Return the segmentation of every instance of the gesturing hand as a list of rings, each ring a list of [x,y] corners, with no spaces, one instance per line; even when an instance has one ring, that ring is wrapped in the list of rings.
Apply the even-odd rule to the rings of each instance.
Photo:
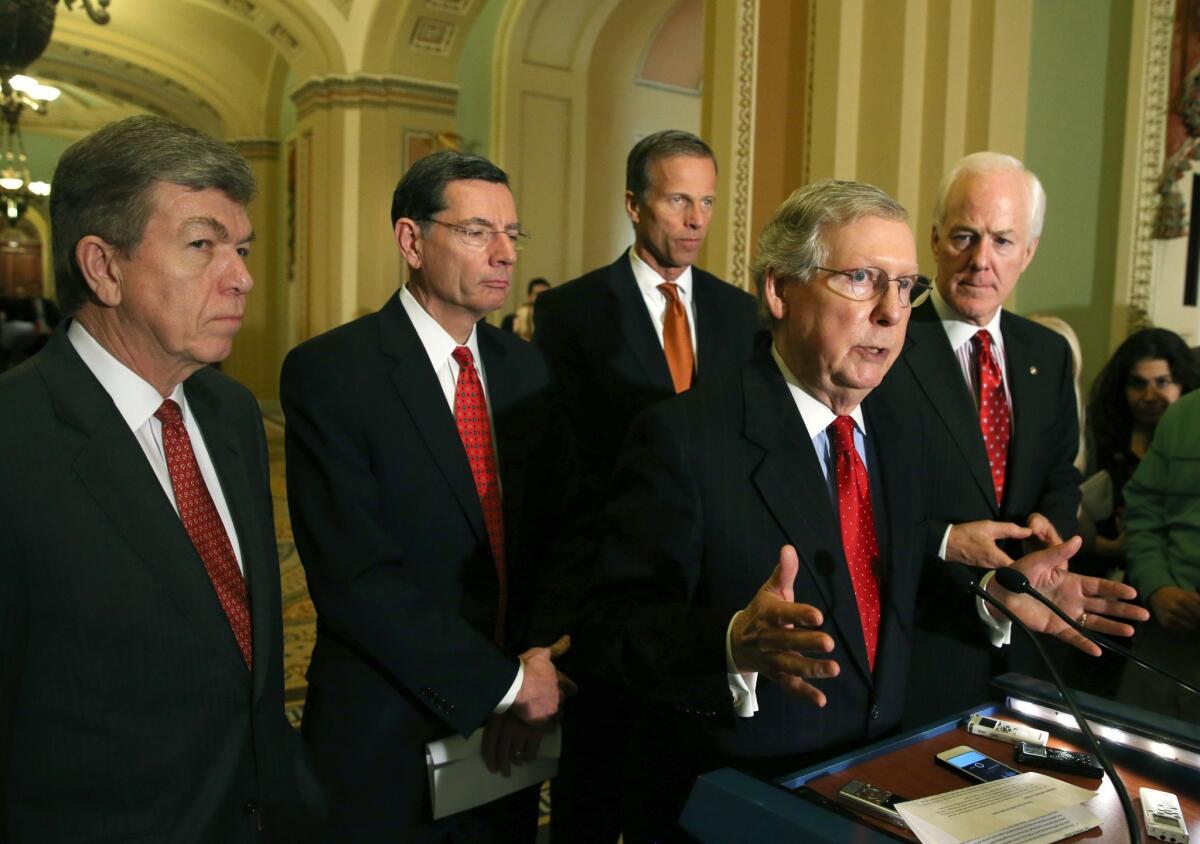
[[[997,540],[1010,539],[1024,540],[1033,534],[1032,530],[1014,523],[984,520],[953,525],[947,538],[946,560],[983,568],[998,568],[1011,565],[1012,559],[998,547]]]
[[[1142,608],[1126,602],[1136,597],[1136,591],[1129,585],[1099,578],[1079,575],[1068,571],[1068,561],[1079,549],[1082,540],[1076,536],[1066,542],[1026,555],[1014,563],[1013,567],[1025,575],[1033,587],[1054,603],[1068,616],[1077,620],[1087,614],[1085,627],[1093,632],[1114,636],[1131,636],[1134,632],[1131,626],[1115,619],[1146,620],[1150,615]],[[1100,656],[1101,649],[1073,629],[1047,608],[1028,595],[1018,595],[1005,590],[993,581],[988,587],[1032,631],[1054,636],[1092,656]]]
[[[821,707],[826,703],[826,696],[804,679],[836,677],[840,669],[836,661],[806,657],[804,653],[829,653],[834,647],[833,639],[827,634],[811,629],[823,625],[822,613],[810,605],[794,603],[793,585],[800,564],[794,547],[788,545],[782,547],[776,568],[748,605],[734,617],[730,637],[733,660],[740,671],[761,673],[780,685],[786,690]]]

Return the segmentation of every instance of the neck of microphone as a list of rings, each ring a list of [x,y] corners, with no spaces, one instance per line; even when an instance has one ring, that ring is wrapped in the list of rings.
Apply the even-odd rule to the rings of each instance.
[[[979,586],[976,577],[964,566],[947,562],[946,566],[952,577],[971,593],[979,597],[1006,617],[1029,637],[1049,671],[1060,694],[1070,710],[1118,795],[1129,832],[1131,844],[1142,844],[1143,840],[1140,821],[1135,813],[1127,789],[1096,738],[1038,637],[1001,602]],[[997,580],[1000,572],[1008,569],[997,569]],[[1013,572],[1023,578],[1019,572]]]
[[[1011,568],[1000,568],[995,570],[995,579],[1004,588],[1017,594],[1027,594],[1044,605],[1078,633],[1103,648],[1117,654],[1152,672],[1165,677],[1192,694],[1200,695],[1200,689],[1173,673],[1144,659],[1128,649],[1110,640],[1104,636],[1096,635],[1068,616],[1052,601],[1047,598],[1032,586],[1025,575]]]

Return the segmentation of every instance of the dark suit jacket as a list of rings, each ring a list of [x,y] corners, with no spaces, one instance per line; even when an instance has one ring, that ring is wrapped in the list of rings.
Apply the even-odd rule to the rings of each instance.
[[[1079,443],[1078,415],[1074,397],[1072,356],[1066,341],[1051,330],[1004,310],[1001,322],[1014,421],[1011,438],[1003,503],[997,506],[978,420],[978,410],[931,301],[914,310],[905,351],[886,378],[882,389],[894,392],[898,401],[922,405],[936,425],[933,442],[941,445],[940,458],[930,468],[938,494],[929,525],[928,546],[935,552],[948,524],[987,519],[1024,523],[1036,511],[1047,517],[1065,539],[1076,532],[1080,477],[1073,464]]]
[[[4,539],[0,585],[0,839],[7,842],[258,842],[257,824],[276,832],[287,819],[303,822],[294,803],[292,768],[300,742],[284,719],[279,577],[265,443],[258,407],[250,393],[211,368],[198,371],[185,384],[186,397],[203,433],[236,525],[251,604],[255,668],[249,672],[197,552],[138,444],[107,393],[82,362],[67,338],[64,326],[35,358],[0,378],[0,531]]]
[[[598,673],[648,701],[631,746],[654,784],[645,789],[663,796],[664,816],[676,815],[695,776],[707,769],[752,758],[799,757],[870,739],[893,727],[900,718],[907,679],[910,628],[921,556],[923,492],[918,483],[924,440],[923,428],[874,395],[864,403],[873,504],[881,551],[883,612],[875,671],[868,670],[858,611],[842,550],[838,520],[817,457],[782,375],[765,348],[738,376],[698,388],[646,411],[633,426],[614,481],[615,497],[607,513],[597,576],[578,643]],[[747,604],[775,567],[782,545],[794,544],[801,558],[794,599],[821,609],[842,670],[837,678],[817,682],[829,698],[823,710],[787,695],[765,677],[758,684],[759,711],[752,719],[734,718],[725,671],[725,633],[732,615]]]
[[[1078,450],[1078,419],[1073,387],[1073,361],[1066,340],[1048,329],[1005,310],[1000,317],[1013,417],[1004,499],[997,506],[974,401],[932,301],[915,309],[908,327],[906,349],[879,388],[907,412],[928,418],[935,457],[925,469],[935,494],[926,535],[926,553],[935,554],[948,525],[978,520],[1009,521],[1024,525],[1032,512],[1046,516],[1065,539],[1076,532],[1080,477],[1072,462]],[[1023,638],[1015,634],[1016,663],[1008,649],[992,649],[973,611],[950,602],[950,587],[927,576],[922,586],[921,641],[914,667],[915,693],[910,700],[910,721],[914,725],[941,714],[973,706],[988,699],[990,676],[1008,669],[1034,671],[1039,663]],[[946,687],[942,682],[946,664],[960,666],[959,682]],[[1022,553],[1016,542],[1005,548],[1014,558]]]
[[[304,731],[331,783],[331,808],[344,840],[408,840],[429,816],[423,744],[455,732],[466,736],[480,726],[509,689],[518,669],[516,654],[531,644],[549,644],[557,634],[552,586],[543,586],[547,549],[568,495],[566,434],[550,398],[548,372],[535,346],[480,322],[478,340],[493,419],[505,514],[506,564],[509,582],[508,641],[503,649],[492,643],[499,584],[477,493],[452,414],[423,346],[397,295],[383,309],[301,344],[288,355],[283,368],[280,397],[285,411],[289,500],[295,536],[318,613],[318,638],[310,667]]]
[[[613,263],[541,294],[535,302],[535,343],[542,348],[550,365],[577,441],[584,480],[596,498],[602,494],[629,426],[638,412],[675,393],[664,352],[634,277],[628,252],[624,252]],[[760,327],[754,297],[693,266],[693,302],[696,319],[696,385],[713,382],[732,376],[750,359]]]

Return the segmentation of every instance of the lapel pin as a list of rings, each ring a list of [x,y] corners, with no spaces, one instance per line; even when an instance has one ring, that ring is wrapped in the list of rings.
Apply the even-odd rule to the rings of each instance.
[[[1038,373],[1038,368],[1035,366],[1030,366],[1029,371],[1030,375],[1037,375]]]

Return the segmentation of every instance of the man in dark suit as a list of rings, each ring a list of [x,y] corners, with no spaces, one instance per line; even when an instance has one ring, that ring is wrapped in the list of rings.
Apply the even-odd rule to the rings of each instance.
[[[0,839],[11,844],[89,841],[244,842],[295,840],[289,825],[315,830],[298,803],[295,774],[301,743],[284,718],[279,577],[264,433],[256,401],[249,392],[208,366],[228,356],[253,282],[244,262],[253,234],[245,208],[255,189],[249,166],[231,147],[160,118],[133,117],[108,126],[68,148],[55,171],[51,204],[58,295],[69,317],[40,354],[0,379],[0,507],[5,543],[0,582]]]
[[[1056,544],[1075,533],[1080,479],[1074,464],[1079,438],[1072,355],[1063,337],[1001,308],[1035,254],[1044,220],[1045,196],[1037,177],[1013,157],[984,152],[966,157],[951,170],[938,197],[931,242],[937,264],[936,291],[929,303],[915,310],[908,330],[909,346],[885,384],[908,406],[920,405],[936,430],[937,458],[930,466],[938,494],[928,527],[927,551],[944,558],[991,568],[1011,564],[1025,540],[1043,545]],[[936,608],[942,603],[935,583],[929,583],[919,622],[919,656],[914,665],[917,692],[910,700],[910,721],[915,724],[986,700],[989,679],[1013,659],[1022,671],[1038,670],[1037,658],[1020,643],[1014,656],[990,648],[967,613],[947,614]],[[958,682],[948,691],[935,682],[949,663],[963,669]],[[985,651],[992,651],[990,660],[978,658]]]
[[[872,392],[900,352],[911,303],[929,283],[917,274],[915,250],[903,209],[875,187],[847,182],[821,182],[793,193],[763,230],[755,272],[772,322],[773,342],[736,376],[653,407],[635,423],[615,477],[616,496],[607,514],[598,572],[576,646],[597,669],[647,702],[630,745],[631,797],[624,829],[626,842],[678,840],[683,835],[674,822],[698,773],[731,763],[771,776],[893,730],[902,714],[928,495],[923,482],[928,433],[921,417]],[[1070,613],[1086,608],[1098,628],[1129,636],[1131,627],[1098,614],[1140,618],[1140,610],[1113,599],[1133,597],[1130,587],[1066,574],[1065,561],[1079,544],[1075,539],[1017,562]],[[988,585],[1038,630],[1059,635],[1093,653],[1099,653],[1041,608]],[[987,618],[998,637],[1007,631]]]
[[[583,484],[596,508],[603,502],[612,468],[629,425],[638,412],[693,385],[731,377],[750,357],[759,326],[753,297],[694,266],[715,208],[717,164],[711,150],[698,136],[669,129],[648,136],[633,147],[627,158],[625,208],[634,228],[634,245],[610,264],[542,294],[536,302],[535,342],[544,350],[560,389],[579,448]],[[553,832],[556,842],[615,842],[618,835],[619,748],[627,706],[599,683],[583,681],[583,689],[565,713],[563,757],[558,778],[553,783]],[[584,566],[577,566],[578,583],[586,578]]]
[[[535,347],[480,320],[504,302],[523,233],[505,173],[483,158],[445,151],[417,161],[396,187],[391,208],[395,239],[411,274],[408,283],[380,310],[304,343],[287,355],[280,393],[285,412],[289,501],[298,546],[318,615],[318,635],[311,663],[303,733],[329,783],[334,841],[532,841],[537,823],[536,787],[441,823],[432,822],[424,745],[453,733],[468,736],[483,726],[484,757],[503,772],[533,754],[559,708],[559,685],[551,659],[564,649],[549,572],[549,548],[569,497],[568,441],[550,397],[550,375]]]

